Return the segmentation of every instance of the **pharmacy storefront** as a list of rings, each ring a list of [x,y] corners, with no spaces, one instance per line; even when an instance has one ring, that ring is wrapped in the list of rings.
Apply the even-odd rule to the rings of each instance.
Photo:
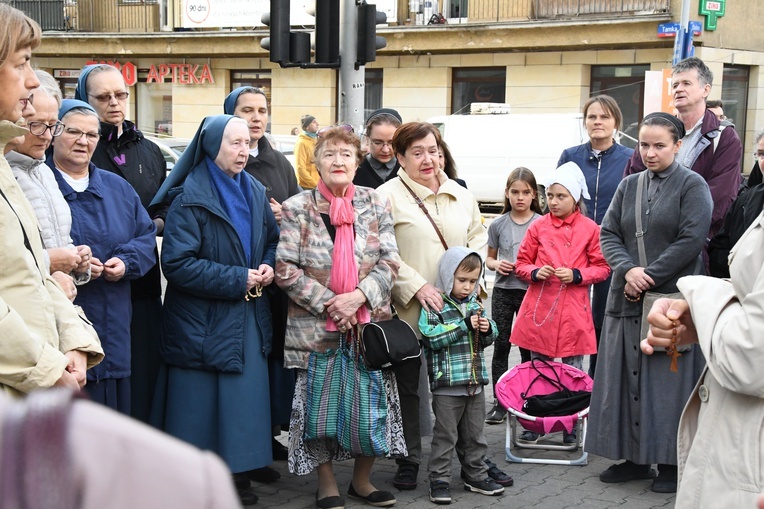
[[[129,61],[121,62],[91,60],[83,62],[83,66],[98,63],[113,65],[121,71],[130,93],[128,108],[128,118],[136,122],[139,129],[147,134],[153,134],[173,136],[173,95],[182,96],[186,91],[197,98],[197,104],[203,104],[208,101],[223,102],[217,87],[209,87],[217,82],[209,64],[176,63],[171,61],[153,63],[143,66],[138,62]],[[73,98],[76,85],[81,69],[60,69],[52,68],[52,74],[57,79],[66,98]]]

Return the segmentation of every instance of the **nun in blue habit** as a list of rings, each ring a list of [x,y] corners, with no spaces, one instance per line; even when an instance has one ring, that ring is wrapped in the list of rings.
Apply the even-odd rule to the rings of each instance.
[[[245,120],[229,115],[219,115],[205,118],[192,141],[154,198],[154,203],[171,202],[165,227],[161,258],[162,269],[168,282],[164,303],[163,338],[160,349],[163,361],[152,410],[152,424],[176,437],[221,456],[232,472],[239,496],[246,506],[258,499],[251,488],[247,472],[272,464],[270,404],[267,357],[271,349],[272,328],[268,297],[262,289],[272,283],[279,230],[262,185],[243,170],[249,156],[249,132]]]

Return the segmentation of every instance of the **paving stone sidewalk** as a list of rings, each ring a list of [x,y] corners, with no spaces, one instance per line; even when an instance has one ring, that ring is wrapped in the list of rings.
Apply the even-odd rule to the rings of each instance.
[[[650,491],[651,480],[618,484],[606,484],[599,481],[598,475],[614,462],[608,459],[590,455],[586,466],[560,466],[556,465],[507,463],[505,457],[505,435],[506,425],[485,425],[490,458],[508,474],[514,478],[514,486],[507,488],[502,496],[490,497],[465,491],[459,475],[460,468],[455,457],[451,487],[452,505],[442,507],[465,508],[537,508],[552,509],[575,508],[597,509],[602,508],[641,509],[674,507],[675,496]],[[270,485],[258,484],[253,485],[261,500],[251,508],[269,508],[298,509],[315,507],[316,475],[296,476],[289,473],[285,461],[272,465],[283,475],[280,480]],[[372,481],[378,489],[392,491],[397,500],[396,508],[424,509],[438,507],[429,500],[426,465],[430,449],[430,437],[423,437],[424,462],[419,474],[419,484],[416,490],[398,491],[391,483],[396,470],[395,461],[383,459],[376,462],[372,474]],[[345,493],[352,476],[352,461],[336,463],[334,469],[341,492]],[[353,508],[370,507],[366,503],[346,498],[346,507]],[[510,356],[510,367],[520,362],[518,349],[512,348]],[[486,398],[486,412],[493,403],[492,398]],[[278,439],[286,445],[287,436],[284,432]],[[489,366],[493,348],[486,349]],[[558,434],[549,438],[561,443],[562,438]],[[574,453],[559,452],[561,459]]]

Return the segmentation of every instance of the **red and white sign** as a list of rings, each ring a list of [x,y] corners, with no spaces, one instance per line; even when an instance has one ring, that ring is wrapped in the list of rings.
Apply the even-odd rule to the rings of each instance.
[[[210,69],[207,64],[200,65],[196,64],[160,64],[150,66],[147,78],[145,83],[164,83],[168,76],[171,83],[188,84],[194,84],[215,83]]]
[[[191,64],[163,63],[150,66],[145,83],[164,83],[185,84],[192,85],[208,83],[215,84],[209,64]],[[109,61],[88,61],[86,65],[102,63],[113,66],[120,70],[127,86],[134,86],[138,81],[138,70],[136,65],[131,62],[122,63]],[[60,70],[54,72],[56,77],[76,77],[80,75],[80,70]],[[66,76],[63,73],[72,74]]]

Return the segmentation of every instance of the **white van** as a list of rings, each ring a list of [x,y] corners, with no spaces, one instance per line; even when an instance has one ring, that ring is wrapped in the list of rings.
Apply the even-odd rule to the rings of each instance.
[[[505,186],[508,175],[516,167],[523,166],[532,170],[540,186],[545,175],[555,169],[563,149],[581,144],[588,140],[581,113],[569,114],[509,114],[454,115],[435,117],[427,120],[438,127],[456,162],[459,177],[465,180],[469,189],[484,209],[492,209],[503,203]]]

